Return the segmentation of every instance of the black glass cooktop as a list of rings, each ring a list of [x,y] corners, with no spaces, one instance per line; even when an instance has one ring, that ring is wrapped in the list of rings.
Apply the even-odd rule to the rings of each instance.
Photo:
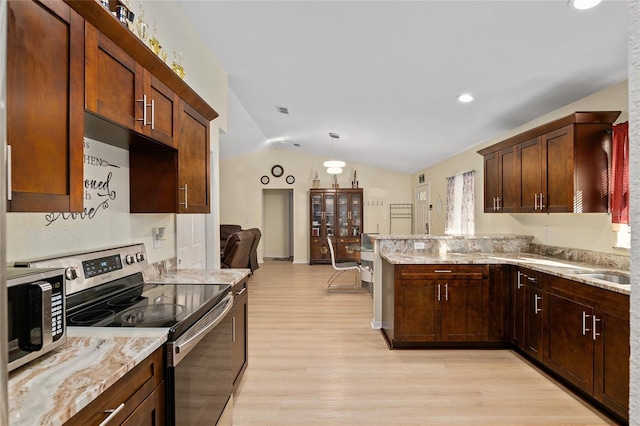
[[[187,328],[218,303],[229,293],[231,286],[227,284],[153,284],[145,283],[139,280],[132,282],[115,284],[112,292],[103,291],[103,295],[98,298],[90,294],[74,295],[67,300],[67,326],[118,327],[169,327],[173,333],[181,334],[179,331]]]

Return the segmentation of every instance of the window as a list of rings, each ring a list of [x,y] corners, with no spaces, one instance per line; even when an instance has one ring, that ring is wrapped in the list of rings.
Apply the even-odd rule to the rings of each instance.
[[[630,248],[629,207],[629,193],[630,189],[629,174],[629,153],[628,122],[624,122],[613,127],[612,155],[611,174],[610,207],[612,226],[616,239],[614,246],[620,248]]]
[[[445,234],[450,235],[474,235],[475,231],[475,171],[468,172],[447,178],[447,213],[445,227]]]

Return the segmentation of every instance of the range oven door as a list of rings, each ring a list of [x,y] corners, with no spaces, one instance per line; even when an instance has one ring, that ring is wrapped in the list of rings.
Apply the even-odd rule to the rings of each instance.
[[[228,315],[233,305],[233,295],[229,294],[219,303],[175,341],[168,343],[167,360],[167,424],[181,426],[216,424],[231,395],[233,383],[232,364],[232,317]]]

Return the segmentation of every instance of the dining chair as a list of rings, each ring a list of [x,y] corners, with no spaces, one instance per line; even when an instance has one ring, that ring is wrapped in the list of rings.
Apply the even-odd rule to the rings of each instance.
[[[327,237],[330,252],[332,268],[335,270],[327,282],[329,292],[336,291],[357,291],[361,289],[361,267],[355,262],[343,262],[336,264],[334,248],[330,237]],[[343,274],[349,271],[354,271],[355,273],[354,281],[352,285],[336,284],[335,281]]]

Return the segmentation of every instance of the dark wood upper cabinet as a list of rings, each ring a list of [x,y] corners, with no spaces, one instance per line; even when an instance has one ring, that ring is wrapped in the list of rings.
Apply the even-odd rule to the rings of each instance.
[[[516,211],[517,198],[516,175],[516,162],[515,147],[509,147],[504,149],[487,154],[484,158],[484,166],[485,186],[484,211],[487,213],[493,213],[497,212],[510,213]]]
[[[178,157],[179,195],[178,212],[183,213],[210,213],[210,152],[209,121],[200,114],[191,106],[181,101],[179,111],[179,146]]]
[[[85,106],[86,110],[125,128],[172,147],[177,148],[176,136],[178,113],[178,97],[170,88],[147,70],[105,35],[97,30],[93,25],[87,22],[85,32],[86,71]],[[130,137],[123,140],[128,142]]]
[[[566,212],[580,213],[608,211],[608,181],[611,138],[609,132],[620,111],[608,112],[579,112],[530,130],[479,151],[484,156],[485,172],[485,212],[500,212],[543,213]],[[500,205],[499,199],[503,200],[504,209],[495,208]],[[511,204],[512,199],[517,200],[515,204]]]
[[[44,212],[73,212],[83,210],[83,151],[84,39],[84,19],[62,2],[8,1],[7,76],[7,139],[11,154],[10,161],[11,179],[9,185],[7,209],[11,211]]]

